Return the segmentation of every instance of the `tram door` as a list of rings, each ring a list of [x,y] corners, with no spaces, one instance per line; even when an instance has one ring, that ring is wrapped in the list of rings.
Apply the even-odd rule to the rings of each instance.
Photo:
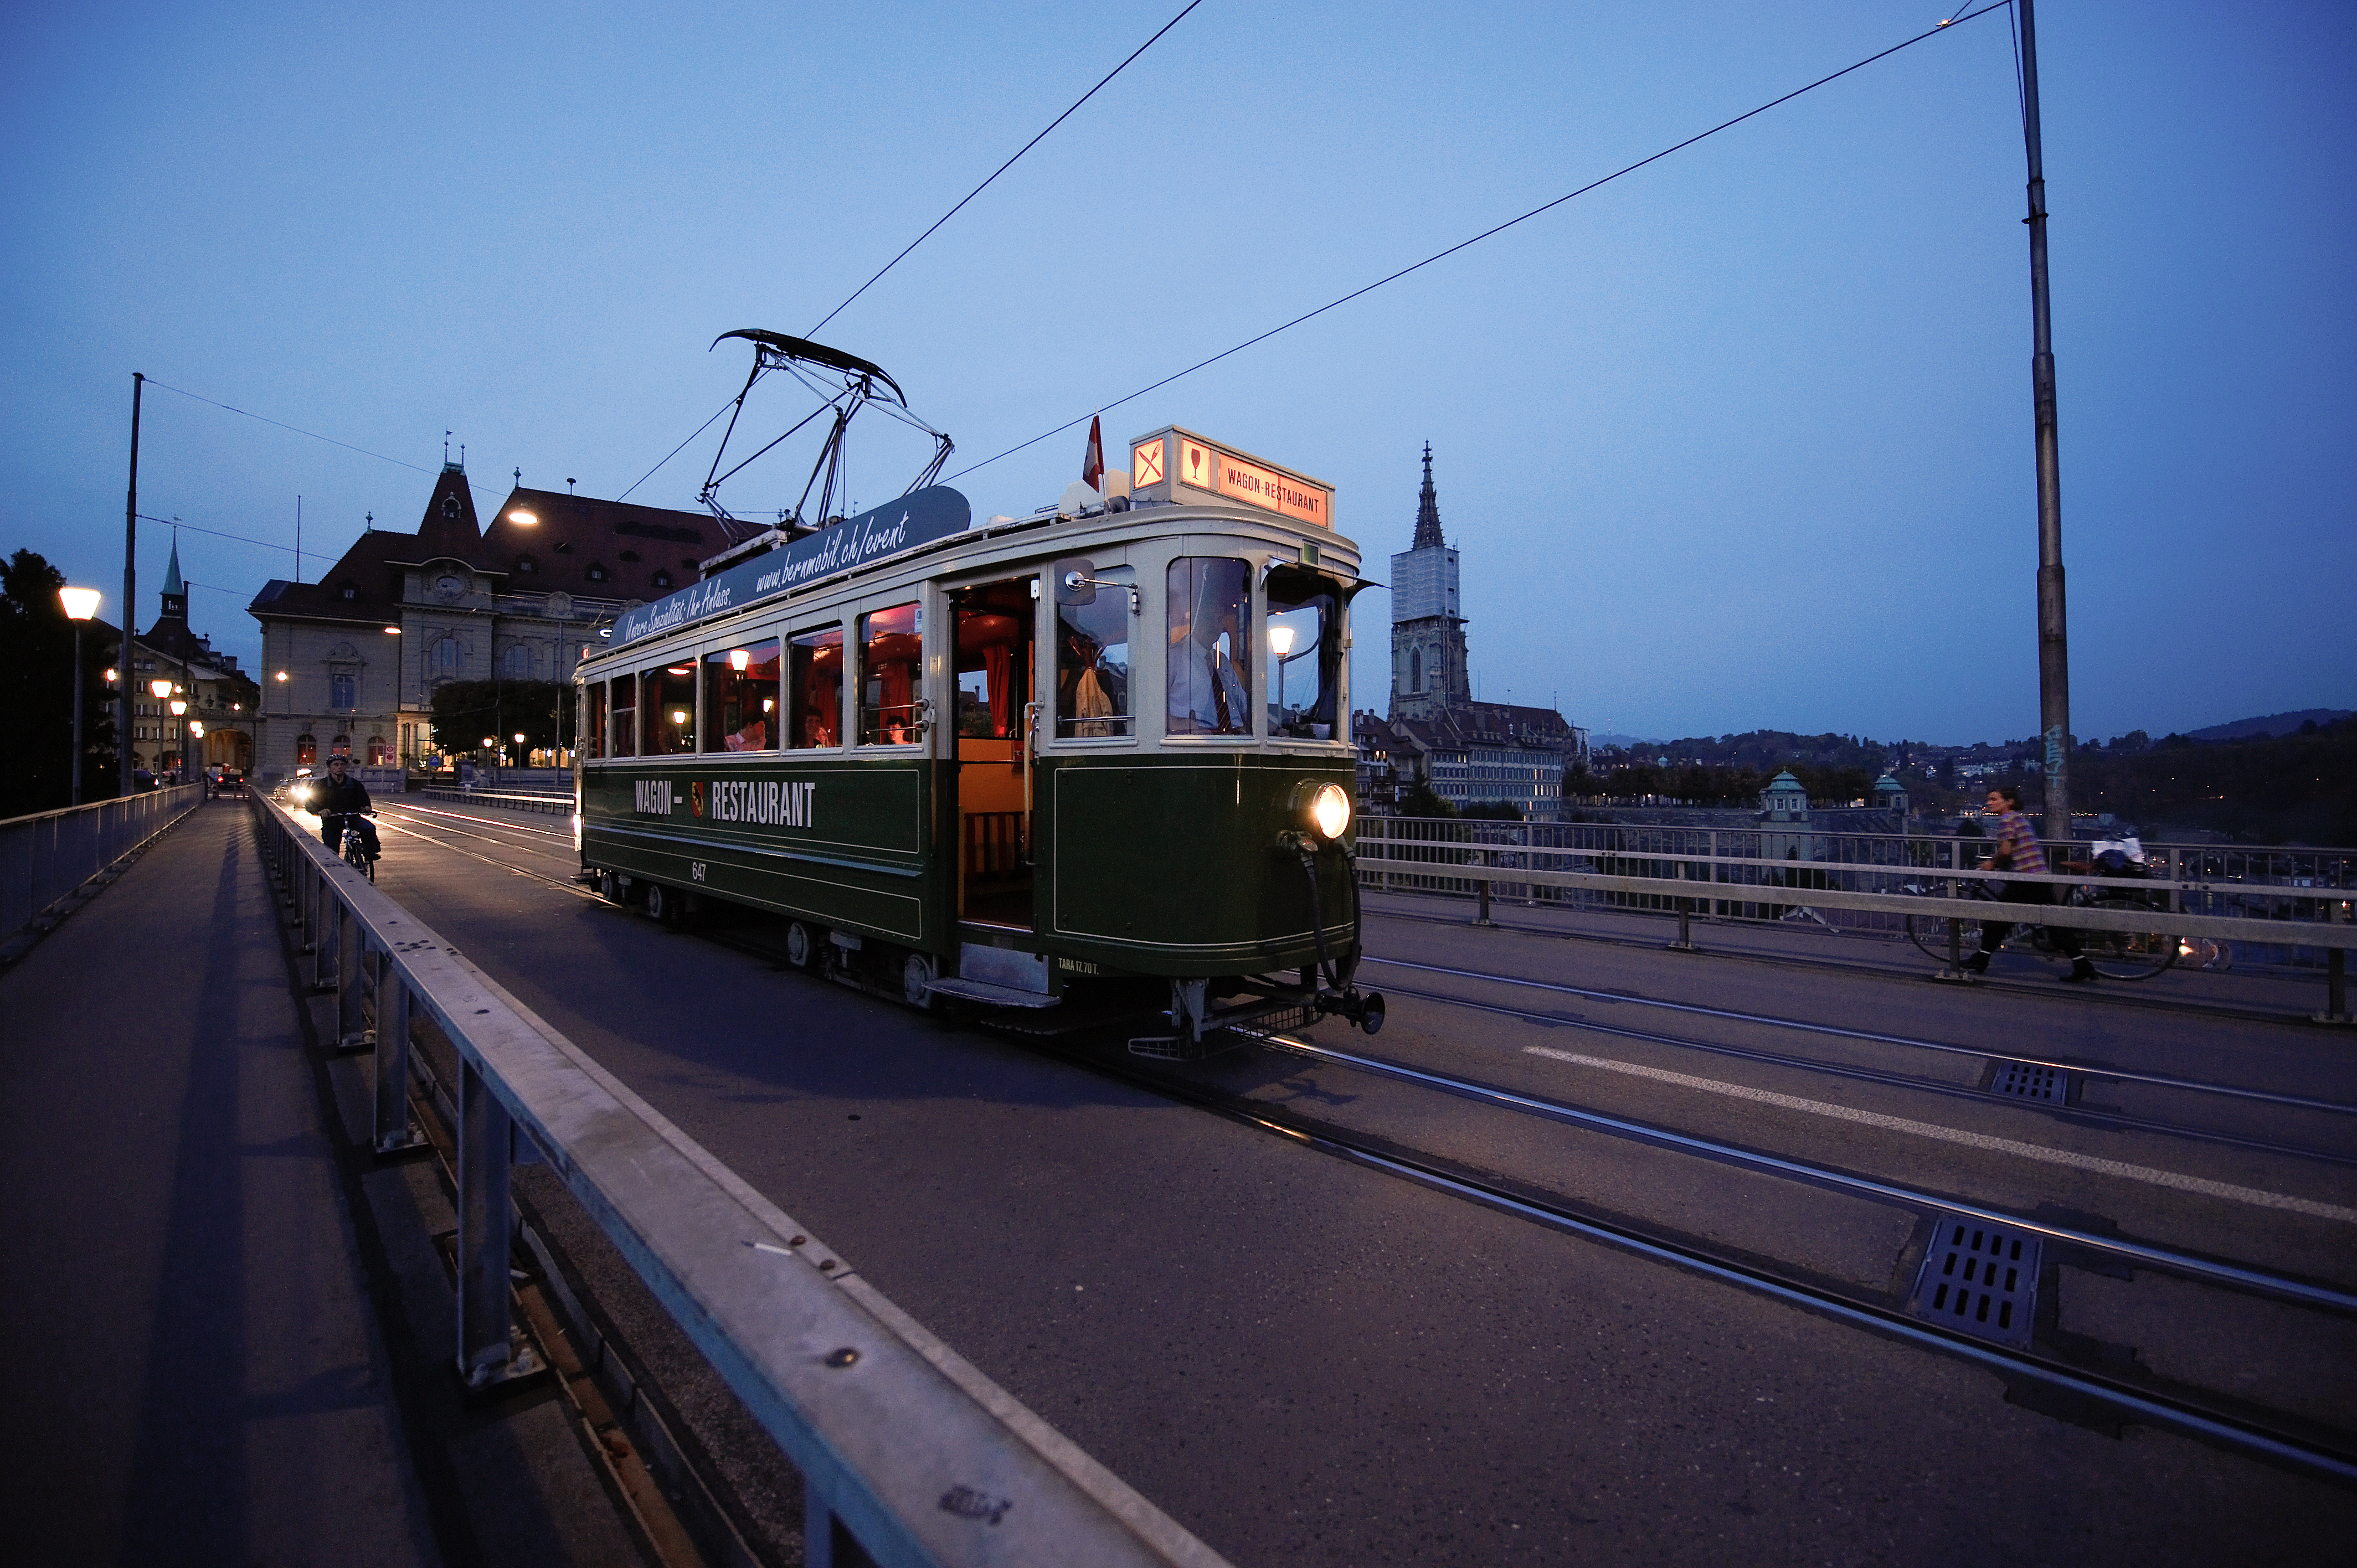
[[[1030,930],[1034,927],[1032,824],[1030,819],[1028,707],[1034,690],[1035,576],[1026,576],[958,590],[951,596],[956,636],[956,783],[960,855],[957,896],[960,919]]]

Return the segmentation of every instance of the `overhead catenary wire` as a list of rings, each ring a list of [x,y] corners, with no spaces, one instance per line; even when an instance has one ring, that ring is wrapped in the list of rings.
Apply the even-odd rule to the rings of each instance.
[[[418,472],[431,474],[434,470],[310,431],[165,383],[151,377],[145,377],[145,384],[166,391],[299,435]]]
[[[824,327],[1028,152],[1195,9],[1202,0],[1190,0],[1181,10],[985,178],[810,329],[804,336],[811,337]]]
[[[955,480],[1075,427],[1102,412],[1116,408],[1239,353],[1691,146],[1855,72],[1966,23],[2009,6],[2010,0],[1996,2],[1942,21],[1935,27],[1777,97],[1468,238],[1122,397],[1099,404],[1091,413],[1082,414],[945,477]]]

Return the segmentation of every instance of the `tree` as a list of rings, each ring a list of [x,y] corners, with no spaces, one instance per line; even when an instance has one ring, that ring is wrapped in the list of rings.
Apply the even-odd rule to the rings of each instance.
[[[58,809],[70,805],[72,705],[78,679],[83,714],[83,800],[113,798],[118,782],[115,730],[102,671],[116,653],[116,639],[105,632],[87,631],[81,639],[82,666],[77,677],[73,668],[74,629],[57,595],[64,576],[38,553],[22,548],[0,564],[0,688],[11,712],[20,715],[27,744],[11,748],[8,768],[0,770],[0,818]]]
[[[1400,816],[1414,818],[1453,818],[1459,814],[1456,808],[1432,789],[1428,782],[1420,779],[1399,795],[1398,809]]]
[[[570,700],[570,688],[553,682],[519,680],[495,681],[448,681],[434,690],[431,707],[433,734],[436,744],[446,752],[458,754],[479,751],[485,736],[496,736],[500,746],[510,745],[517,733],[524,734],[526,750],[554,747],[559,738],[559,702]]]

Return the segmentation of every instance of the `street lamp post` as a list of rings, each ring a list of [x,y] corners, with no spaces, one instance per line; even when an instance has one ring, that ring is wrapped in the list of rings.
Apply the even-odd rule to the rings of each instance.
[[[163,703],[171,696],[175,683],[168,679],[156,679],[147,682],[148,691],[157,703],[157,716],[161,716]],[[158,766],[156,772],[160,782],[161,764],[162,758],[160,746],[161,734],[159,725],[158,736],[159,748],[156,759]]]
[[[59,591],[61,604],[74,628],[72,671],[72,750],[70,775],[70,805],[81,805],[84,751],[82,671],[82,628],[95,614],[101,599],[99,590],[61,586]]]
[[[179,721],[179,768],[177,771],[182,783],[186,781],[186,775],[189,768],[188,703],[184,695],[174,697],[169,703],[172,715]]]

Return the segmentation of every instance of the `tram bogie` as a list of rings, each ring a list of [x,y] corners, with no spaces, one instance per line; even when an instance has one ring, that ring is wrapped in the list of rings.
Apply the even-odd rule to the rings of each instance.
[[[582,863],[608,897],[636,897],[658,918],[716,902],[782,916],[786,961],[923,1005],[1039,1010],[1125,982],[1154,995],[1183,1043],[1243,1019],[1381,1021],[1351,981],[1360,945],[1349,820],[1355,771],[1346,686],[1349,599],[1361,586],[1355,547],[1327,526],[1202,498],[965,526],[964,499],[939,487],[719,570],[692,589],[625,615],[576,673],[582,747],[576,784]],[[864,561],[865,542],[897,526],[902,542]]]

